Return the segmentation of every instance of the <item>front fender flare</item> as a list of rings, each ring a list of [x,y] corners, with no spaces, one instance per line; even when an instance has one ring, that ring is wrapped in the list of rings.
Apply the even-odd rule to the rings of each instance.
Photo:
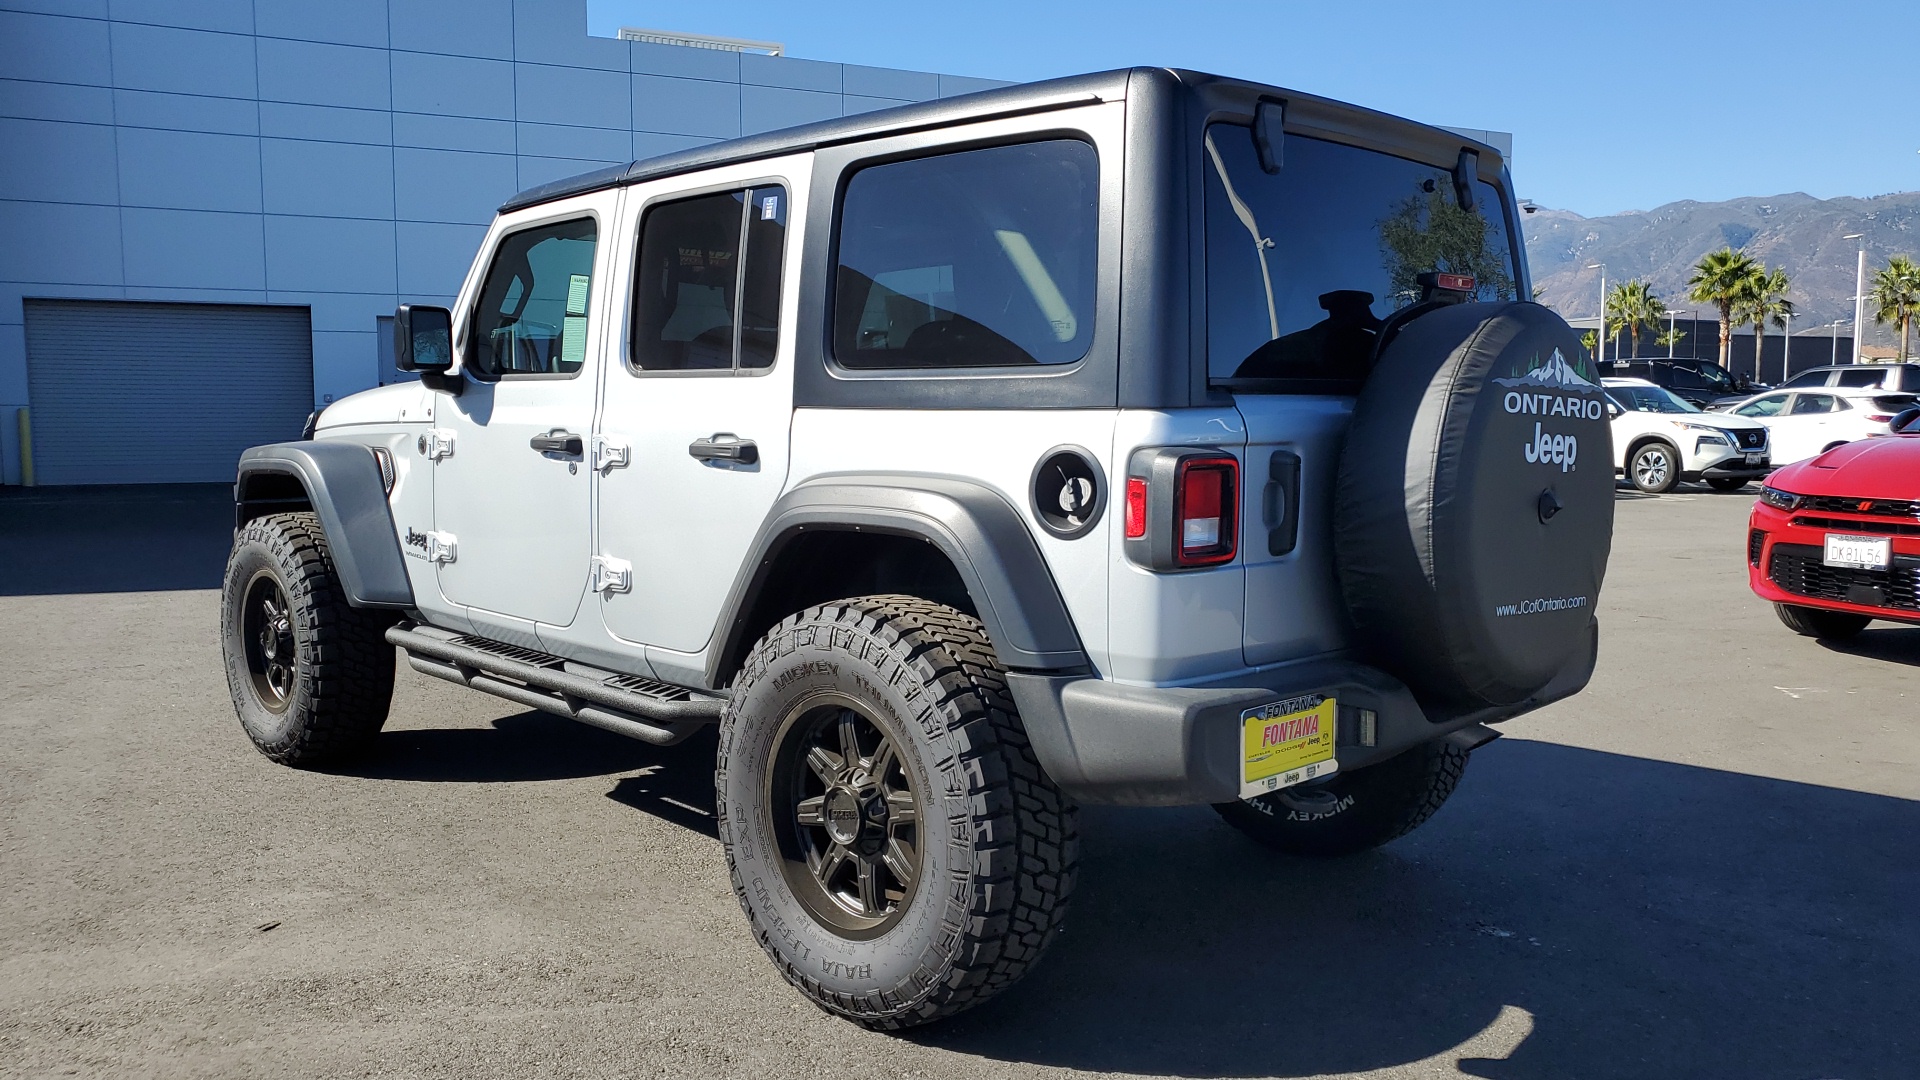
[[[718,685],[727,664],[745,648],[749,614],[783,548],[801,533],[825,529],[877,532],[917,537],[937,547],[954,566],[973,601],[1002,664],[1016,670],[1057,671],[1087,668],[1087,656],[1044,558],[1019,513],[1003,496],[981,485],[951,478],[892,474],[848,474],[816,478],[789,490],[772,508],[732,588],[715,634],[717,647],[708,658],[708,685]]]
[[[406,609],[414,608],[414,599],[379,467],[368,446],[346,441],[323,440],[271,444],[247,449],[240,458],[235,488],[236,525],[244,512],[249,478],[265,473],[295,476],[300,482],[328,540],[332,558],[349,603],[356,607]]]

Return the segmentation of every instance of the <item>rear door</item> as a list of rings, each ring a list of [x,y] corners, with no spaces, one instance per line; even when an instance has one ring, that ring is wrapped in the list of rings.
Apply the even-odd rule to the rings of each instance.
[[[1491,183],[1473,181],[1475,209],[1459,206],[1449,163],[1425,162],[1288,132],[1275,173],[1262,168],[1251,127],[1214,123],[1204,134],[1207,362],[1210,385],[1232,392],[1245,426],[1241,549],[1247,569],[1243,648],[1245,662],[1256,665],[1332,651],[1345,644],[1344,616],[1335,576],[1331,513],[1335,472],[1354,397],[1368,375],[1377,330],[1391,313],[1420,299],[1419,274],[1442,271],[1473,277],[1476,300],[1512,299],[1518,292],[1517,265],[1506,234],[1503,196]]]
[[[625,250],[637,254],[621,268],[622,287],[631,300],[621,345],[610,352],[598,429],[597,601],[607,629],[617,638],[685,655],[704,649],[746,553],[786,481],[793,396],[791,324],[798,293],[790,269],[797,260],[809,159],[801,155],[631,188],[622,226]]]

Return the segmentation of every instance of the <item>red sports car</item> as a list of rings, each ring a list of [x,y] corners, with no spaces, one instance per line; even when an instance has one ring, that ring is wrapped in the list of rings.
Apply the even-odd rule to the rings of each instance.
[[[1751,515],[1747,551],[1751,588],[1761,597],[1774,603],[1781,621],[1800,634],[1821,638],[1845,638],[1858,633],[1873,619],[1920,624],[1920,410],[1911,410],[1894,419],[1893,434],[1855,441],[1771,473]]]

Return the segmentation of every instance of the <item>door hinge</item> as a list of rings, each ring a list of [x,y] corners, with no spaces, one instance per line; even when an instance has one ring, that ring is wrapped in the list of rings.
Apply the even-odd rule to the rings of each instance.
[[[597,593],[629,593],[632,586],[632,570],[630,562],[603,556],[594,556],[591,561],[591,590]]]
[[[448,564],[456,561],[456,537],[450,533],[430,531],[426,535],[428,558],[430,562],[438,564]]]
[[[616,467],[623,467],[629,464],[629,447],[623,442],[596,434],[593,439],[592,468],[596,471],[609,470]]]
[[[418,452],[426,456],[433,461],[452,456],[454,452],[454,433],[448,429],[431,428],[420,435],[416,444]]]

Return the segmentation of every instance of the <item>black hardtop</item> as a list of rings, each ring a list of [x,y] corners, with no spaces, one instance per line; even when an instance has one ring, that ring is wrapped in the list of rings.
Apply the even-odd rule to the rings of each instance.
[[[727,140],[552,181],[520,192],[499,206],[504,213],[568,197],[697,170],[940,127],[1126,99],[1157,98],[1159,116],[1185,115],[1200,125],[1215,113],[1247,113],[1261,99],[1284,102],[1289,130],[1447,162],[1463,147],[1479,153],[1482,175],[1497,174],[1504,164],[1498,149],[1462,135],[1392,115],[1291,90],[1187,70],[1156,68],[1120,69],[1023,84],[879,110]],[[1171,108],[1183,96],[1185,108]]]

